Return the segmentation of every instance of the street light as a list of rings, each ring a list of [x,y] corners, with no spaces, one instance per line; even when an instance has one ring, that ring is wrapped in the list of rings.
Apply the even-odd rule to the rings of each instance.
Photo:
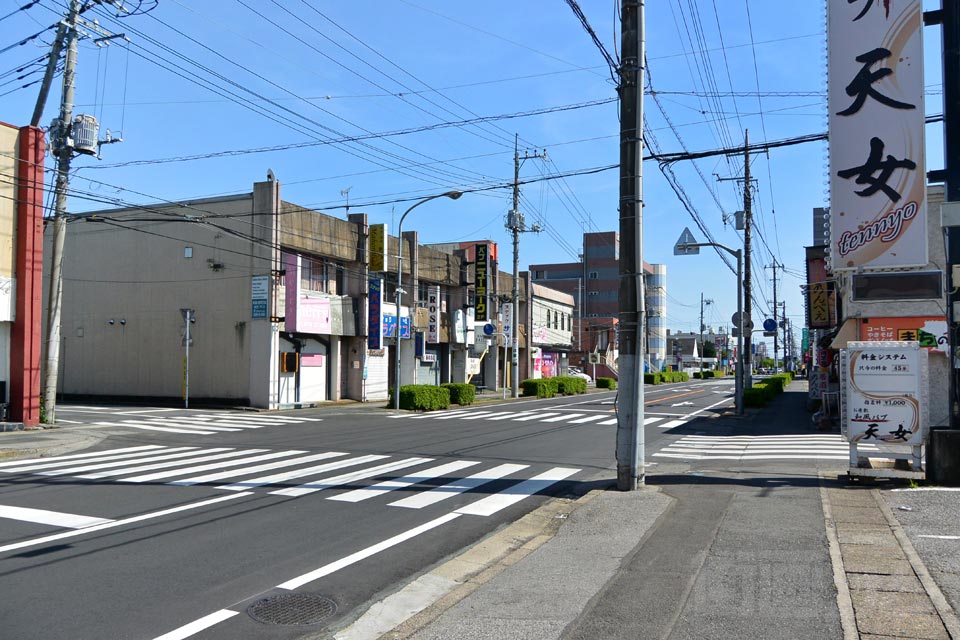
[[[413,209],[427,202],[438,198],[445,197],[455,200],[464,194],[460,191],[455,190],[427,197],[415,203],[404,212],[400,219],[397,232],[398,242],[397,282],[395,294],[396,314],[397,318],[396,329],[396,354],[394,400],[394,409],[399,409],[399,400],[401,381],[401,297],[403,292],[402,287],[402,251],[403,247],[402,236],[402,228],[404,220]]]
[[[690,231],[686,230],[674,248],[674,255],[687,255],[699,253],[699,247],[710,246],[725,250],[736,258],[737,262],[737,310],[738,318],[743,318],[743,300],[742,249],[734,250],[717,243],[694,243],[684,242]],[[743,392],[744,388],[744,364],[743,341],[744,326],[742,320],[738,333],[738,361],[736,365],[735,386],[735,395],[736,413],[741,416],[744,412]]]

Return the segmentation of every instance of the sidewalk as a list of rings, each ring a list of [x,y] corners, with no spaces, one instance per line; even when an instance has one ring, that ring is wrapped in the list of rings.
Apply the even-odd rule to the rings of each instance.
[[[960,639],[960,626],[949,598],[943,594],[886,501],[889,498],[902,503],[905,494],[889,494],[890,485],[846,485],[844,462],[779,471],[775,467],[728,466],[723,471],[653,467],[646,490],[627,493],[599,489],[576,501],[554,500],[376,605],[352,625],[334,636],[338,639],[893,638]],[[797,381],[769,407],[744,418],[724,417],[709,422],[710,432],[727,433],[748,427],[760,433],[815,433],[804,407],[806,383]],[[955,605],[960,594],[960,561],[955,546],[942,545],[924,559],[938,563],[937,579],[956,581],[945,589]],[[924,507],[927,517],[939,507],[938,517],[956,526],[958,500]]]

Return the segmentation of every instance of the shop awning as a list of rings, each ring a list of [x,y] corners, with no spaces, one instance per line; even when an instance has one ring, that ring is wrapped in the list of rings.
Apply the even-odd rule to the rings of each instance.
[[[830,348],[835,350],[846,348],[849,341],[855,341],[860,339],[859,330],[860,318],[847,318],[844,322],[840,329],[830,344]]]

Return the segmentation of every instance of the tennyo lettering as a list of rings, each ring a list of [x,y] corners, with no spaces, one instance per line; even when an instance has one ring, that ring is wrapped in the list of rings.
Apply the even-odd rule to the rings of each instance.
[[[919,205],[915,202],[910,202],[902,207],[890,212],[878,219],[854,232],[846,231],[842,234],[838,244],[840,255],[846,255],[865,245],[877,239],[887,243],[895,241],[902,234],[906,222],[914,218],[918,214]]]

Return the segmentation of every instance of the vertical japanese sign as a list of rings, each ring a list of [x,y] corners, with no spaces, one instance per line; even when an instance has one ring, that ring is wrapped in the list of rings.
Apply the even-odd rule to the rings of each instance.
[[[370,278],[368,286],[369,287],[368,304],[368,348],[372,350],[378,350],[383,348],[382,343],[383,313],[382,304],[383,284],[383,280],[379,278]]]
[[[927,407],[923,395],[927,353],[915,342],[879,342],[851,341],[848,348],[841,351],[842,388],[841,403],[842,431],[849,442],[914,445],[923,444],[927,419]]]
[[[488,298],[489,262],[489,244],[478,244],[475,248],[475,320],[479,322],[485,322],[489,320]]]
[[[512,345],[513,331],[513,305],[511,301],[501,306],[502,316],[502,329],[504,336],[505,343]]]
[[[926,181],[924,131],[924,93],[921,0],[829,0],[828,7],[829,136],[830,144],[830,254],[833,270],[927,265]]]
[[[387,224],[374,224],[369,226],[369,267],[372,272],[383,272],[389,270],[389,261],[387,255],[389,242],[388,241]]]
[[[440,321],[440,286],[432,286],[428,288],[427,299],[428,322],[427,323],[427,334],[426,338],[428,343],[439,343],[440,339],[440,333],[439,329]]]

